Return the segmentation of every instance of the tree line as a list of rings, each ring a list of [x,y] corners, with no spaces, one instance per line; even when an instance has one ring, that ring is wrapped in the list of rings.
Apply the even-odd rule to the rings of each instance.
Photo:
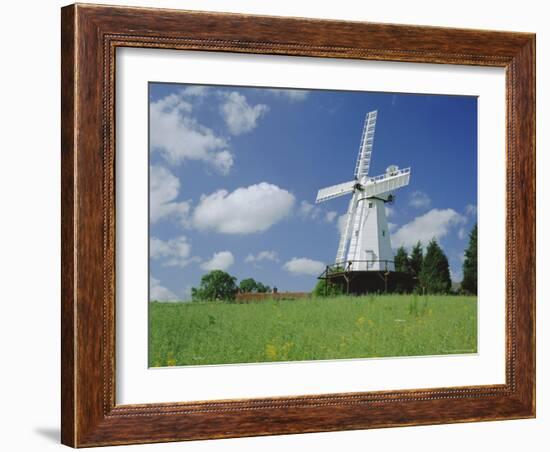
[[[388,274],[390,281],[385,290],[389,293],[410,293],[443,294],[453,291],[448,258],[440,246],[434,238],[428,244],[425,250],[419,240],[409,254],[403,246],[398,248],[394,258],[395,272]],[[477,294],[477,224],[469,234],[469,242],[464,254],[463,271],[463,278],[458,291],[467,294]],[[318,281],[312,292],[314,297],[333,297],[346,293],[344,285],[339,283],[322,279]],[[333,272],[343,271],[343,268],[334,268]]]
[[[234,301],[238,292],[245,293],[267,293],[272,291],[271,287],[251,278],[244,278],[237,286],[237,278],[221,270],[213,270],[202,276],[200,286],[197,288],[193,287],[191,291],[192,301]]]
[[[407,276],[398,281],[393,292],[404,293],[422,293],[433,294],[450,293],[452,285],[448,258],[434,238],[427,245],[425,252],[420,241],[414,246],[409,254],[403,246],[398,249],[394,258],[395,271]],[[245,293],[268,293],[277,290],[251,278],[246,278],[237,283],[237,278],[221,270],[214,270],[202,276],[200,286],[191,290],[192,301],[234,301],[238,292]],[[469,234],[469,242],[464,254],[463,271],[463,279],[460,287],[461,293],[477,294],[477,223]],[[343,288],[339,285],[319,280],[312,292],[314,296],[336,296],[344,293]]]
[[[425,254],[420,241],[413,247],[409,255],[404,247],[398,248],[394,260],[395,270],[409,276],[407,282],[398,284],[396,292],[443,293],[450,293],[452,285],[448,259],[444,252],[434,238],[427,245]],[[462,293],[477,294],[477,223],[469,234],[469,242],[464,254],[463,271],[463,279],[460,286]]]

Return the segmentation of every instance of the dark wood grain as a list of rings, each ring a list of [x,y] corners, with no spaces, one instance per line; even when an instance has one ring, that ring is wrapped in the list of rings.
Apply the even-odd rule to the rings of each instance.
[[[75,337],[74,318],[76,311],[74,305],[75,300],[74,291],[74,252],[75,248],[74,233],[74,170],[73,166],[75,147],[74,143],[75,131],[74,85],[75,67],[74,51],[75,47],[74,31],[74,8],[66,8],[62,10],[61,49],[62,82],[61,89],[62,94],[61,105],[62,116],[61,145],[61,225],[62,229],[61,252],[62,261],[61,282],[61,301],[62,305],[61,314],[61,389],[62,393],[61,410],[63,417],[61,432],[61,439],[64,444],[76,444],[74,427],[75,417],[75,406],[76,388],[74,384],[75,369],[74,352]]]
[[[62,9],[62,437],[62,442],[73,447],[261,435],[534,417],[535,413],[535,38],[533,34],[255,16],[86,5],[72,5]],[[114,73],[116,48],[123,46],[378,60],[505,67],[506,79],[507,131],[506,150],[507,173],[506,248],[506,383],[501,385],[220,401],[119,406],[115,402],[115,208]]]

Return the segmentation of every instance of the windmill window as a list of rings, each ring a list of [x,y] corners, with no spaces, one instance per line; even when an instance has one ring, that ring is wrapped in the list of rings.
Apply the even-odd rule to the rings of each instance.
[[[369,202],[369,208],[372,208],[373,207],[373,203],[371,202]]]
[[[382,230],[382,236],[385,236],[385,230]]]

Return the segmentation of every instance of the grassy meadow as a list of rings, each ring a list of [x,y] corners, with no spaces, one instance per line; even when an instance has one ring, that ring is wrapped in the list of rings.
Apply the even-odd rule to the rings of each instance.
[[[290,300],[272,300],[242,304],[215,302],[166,303],[150,302],[149,321],[149,367],[171,366],[358,358],[434,355],[477,352],[477,296],[462,296],[370,295],[372,296],[321,298]]]

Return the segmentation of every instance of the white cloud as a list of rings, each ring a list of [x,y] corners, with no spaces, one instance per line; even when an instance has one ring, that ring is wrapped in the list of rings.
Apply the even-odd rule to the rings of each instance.
[[[468,204],[465,209],[466,214],[469,216],[473,216],[477,215],[477,206],[472,204]]]
[[[265,91],[277,97],[283,97],[291,101],[291,102],[295,102],[302,101],[306,99],[308,95],[308,90],[286,89],[269,89]]]
[[[190,258],[191,250],[191,246],[184,235],[176,238],[165,241],[155,237],[151,237],[150,242],[150,258],[156,260],[161,260],[163,266],[169,266],[184,267],[197,258]]]
[[[302,202],[301,200],[300,206],[298,211],[301,216],[305,218],[315,219],[318,218],[322,211],[320,208],[312,204],[307,201],[303,200]]]
[[[181,90],[182,95],[190,97],[198,98],[202,98],[205,97],[211,92],[211,88],[207,86],[199,85],[191,85],[186,87]]]
[[[229,251],[222,251],[214,254],[211,259],[201,264],[201,269],[209,271],[214,270],[225,270],[229,268],[234,262],[234,258],[233,254]]]
[[[260,252],[256,255],[250,254],[245,258],[245,263],[255,263],[263,261],[270,261],[277,262],[279,261],[278,256],[278,252],[274,251],[265,250]]]
[[[226,190],[219,190],[209,195],[202,195],[199,204],[193,212],[193,225],[200,230],[212,230],[226,234],[247,234],[264,231],[288,216],[294,204],[295,198],[291,193],[274,185],[263,182],[258,184],[239,188],[230,193]]]
[[[392,233],[397,229],[398,225],[394,223],[390,222],[388,222],[388,229],[390,233]]]
[[[303,275],[318,276],[324,271],[326,266],[323,262],[318,261],[307,258],[298,258],[294,257],[283,265],[283,268],[287,271],[295,275]]]
[[[344,232],[344,229],[345,227],[348,214],[346,213],[338,217],[338,219],[336,223],[338,230],[341,236]]]
[[[466,229],[463,227],[461,227],[458,231],[457,236],[458,234],[458,238],[462,240],[463,239],[467,236]]]
[[[161,285],[161,281],[151,276],[150,278],[149,297],[150,301],[173,301],[177,300],[177,296],[171,291],[165,287]]]
[[[390,217],[394,215],[395,213],[395,212],[394,208],[389,206],[386,203],[385,205],[385,212],[387,217]]]
[[[258,104],[253,106],[248,103],[246,97],[236,91],[222,94],[225,100],[220,106],[220,111],[225,122],[230,132],[234,135],[239,135],[253,130],[257,125],[258,119],[266,113],[269,109],[268,105]]]
[[[457,282],[457,283],[461,282],[463,278],[463,274],[462,269],[456,268],[458,269],[453,269],[451,266],[450,271],[450,275],[452,283],[453,282]]]
[[[150,167],[150,221],[154,223],[165,217],[175,217],[184,224],[186,220],[190,209],[190,205],[188,201],[180,202],[175,201],[179,193],[180,183],[178,178],[173,175],[170,171],[163,167],[154,165]]]
[[[313,219],[311,220],[322,219],[328,223],[332,223],[338,215],[336,211],[330,211],[326,212],[321,208],[307,201],[303,200],[300,204],[298,211],[298,213],[302,218],[307,219]]]
[[[420,241],[425,244],[434,238],[438,240],[447,235],[452,227],[462,225],[466,222],[466,218],[452,209],[433,209],[426,213],[417,217],[410,222],[400,227],[396,232],[391,235],[392,247],[397,248],[400,246],[412,246]]]
[[[427,194],[423,192],[419,191],[415,191],[410,194],[409,203],[412,207],[419,208],[428,208],[431,204],[431,200]]]
[[[233,157],[229,150],[227,141],[223,138],[218,136],[210,129],[200,124],[191,115],[193,105],[189,100],[196,96],[198,92],[206,92],[198,87],[189,87],[175,94],[171,94],[150,104],[150,140],[152,151],[159,152],[169,164],[179,164],[186,160],[198,160],[206,162],[225,175],[233,164]]]
[[[325,221],[329,223],[332,223],[338,215],[336,211],[330,211],[325,213]]]

